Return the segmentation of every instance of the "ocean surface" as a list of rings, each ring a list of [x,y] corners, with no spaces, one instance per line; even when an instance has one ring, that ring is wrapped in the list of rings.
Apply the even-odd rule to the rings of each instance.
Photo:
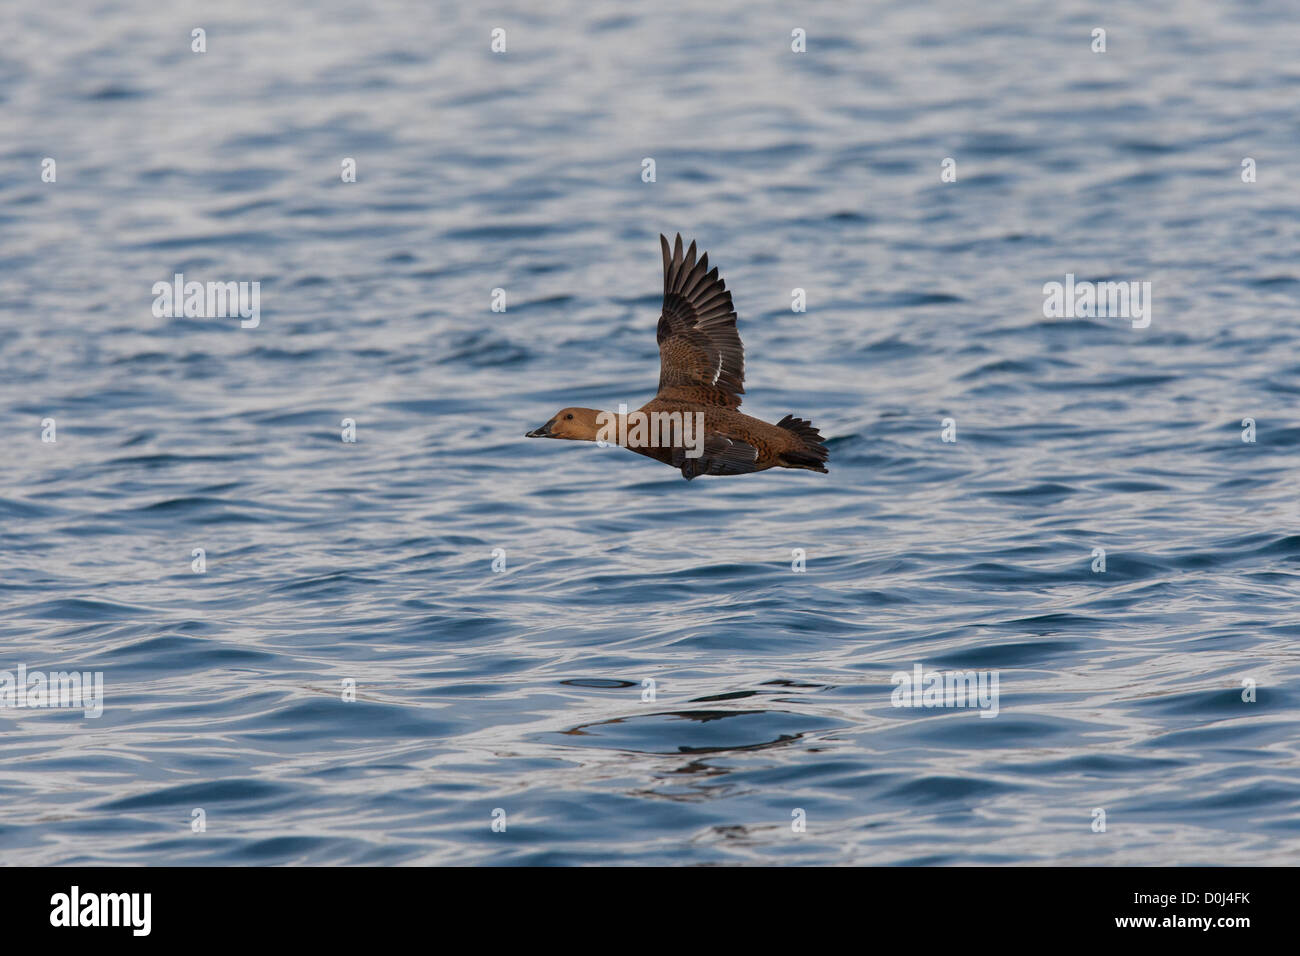
[[[1300,12],[1289,2],[1102,4],[656,4],[340,2],[177,4],[110,1],[3,5],[0,31],[0,671],[102,673],[102,716],[71,708],[0,706],[0,864],[1294,864],[1300,861],[1300,122]],[[733,291],[748,363],[744,412],[809,417],[829,439],[831,470],[694,479],[617,448],[523,438],[564,405],[637,406],[656,391],[661,232],[698,240]],[[156,315],[154,283],[260,282],[260,319]],[[1044,285],[1149,281],[1149,327],[1122,315],[1045,317]],[[998,676],[997,708],[895,706],[896,675],[916,669]]]

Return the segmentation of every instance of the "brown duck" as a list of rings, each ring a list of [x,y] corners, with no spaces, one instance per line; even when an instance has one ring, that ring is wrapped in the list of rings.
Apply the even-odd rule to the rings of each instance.
[[[661,366],[658,394],[651,401],[632,414],[575,407],[563,408],[545,424],[525,436],[615,443],[678,469],[688,481],[698,475],[737,475],[778,467],[827,473],[828,451],[818,430],[807,421],[787,415],[774,425],[738,412],[744,390],[744,356],[731,297],[716,268],[709,270],[707,253],[698,258],[694,241],[684,253],[680,233],[672,249],[661,234],[664,274],[663,306],[657,329]]]

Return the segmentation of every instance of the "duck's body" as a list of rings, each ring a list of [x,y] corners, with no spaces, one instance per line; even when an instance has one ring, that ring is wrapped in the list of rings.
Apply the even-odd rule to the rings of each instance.
[[[609,440],[680,470],[688,480],[700,474],[729,475],[755,472],[777,467],[825,472],[828,452],[817,429],[808,422],[788,415],[775,425],[739,412],[744,376],[743,346],[738,335],[731,295],[715,269],[708,271],[707,253],[697,260],[694,241],[684,254],[680,234],[673,250],[661,235],[665,277],[664,303],[657,334],[662,362],[658,395],[630,417],[584,408],[566,408],[526,436],[589,440]],[[672,417],[702,424],[702,431],[675,432],[671,444],[648,441],[636,429],[637,416],[652,423],[649,434],[656,434],[654,423]]]
[[[657,412],[689,414],[703,412],[705,434],[755,449],[756,453],[750,462],[742,453],[734,462],[718,462],[719,466],[726,464],[726,469],[710,470],[703,461],[698,468],[689,467],[690,460],[680,448],[639,448],[628,445],[631,450],[682,469],[688,479],[698,474],[738,474],[761,471],[773,467],[800,468],[826,473],[826,455],[820,434],[808,422],[788,416],[775,425],[728,408],[656,398],[643,406],[641,411],[648,414]],[[707,437],[702,458],[717,459],[710,441]],[[820,455],[809,444],[810,439],[820,451]]]

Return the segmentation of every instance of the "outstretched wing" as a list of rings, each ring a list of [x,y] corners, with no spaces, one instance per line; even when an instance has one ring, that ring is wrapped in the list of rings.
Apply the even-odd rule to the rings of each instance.
[[[661,368],[658,397],[733,408],[740,406],[744,377],[744,356],[731,297],[716,268],[709,271],[707,253],[697,260],[695,241],[683,253],[682,235],[678,234],[671,252],[667,238],[661,235],[664,270],[664,292],[662,312],[657,329]]]
[[[699,475],[738,475],[760,470],[758,462],[758,449],[746,442],[716,433],[710,433],[705,436],[701,456],[694,458],[687,457],[683,448],[673,448],[670,464],[681,469],[683,477],[690,480]]]

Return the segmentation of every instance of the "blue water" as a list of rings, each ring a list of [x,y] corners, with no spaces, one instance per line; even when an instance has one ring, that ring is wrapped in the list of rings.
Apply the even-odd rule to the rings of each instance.
[[[0,669],[102,671],[104,712],[0,708],[0,862],[11,864],[719,864],[1286,864],[1300,860],[1300,433],[1298,23],[1291,3],[1007,4],[818,4],[786,14],[756,4],[474,5],[386,2],[173,4],[110,2],[4,6],[0,78]],[[808,417],[830,438],[830,475],[785,471],[693,481],[623,450],[523,438],[562,405],[635,405],[655,392],[660,232],[698,238],[734,292],[747,361],[747,412]],[[155,317],[151,287],[179,272],[196,281],[261,281],[261,321]],[[891,675],[914,667],[999,673],[1000,710],[894,708]],[[1153,319],[1043,317],[1044,282],[1151,281]],[[190,52],[191,28],[207,29],[207,53]],[[495,26],[506,28],[506,54],[488,49]],[[807,53],[790,51],[793,28],[807,30]]]

